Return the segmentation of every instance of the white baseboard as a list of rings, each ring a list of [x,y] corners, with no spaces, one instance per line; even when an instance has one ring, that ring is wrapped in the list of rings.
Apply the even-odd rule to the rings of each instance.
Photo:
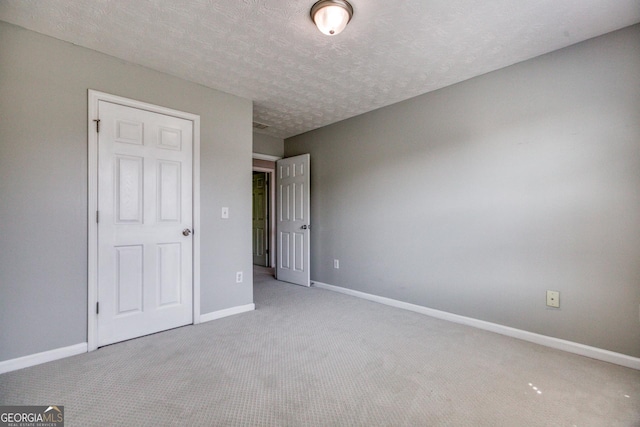
[[[4,361],[0,361],[0,374],[9,372],[68,357],[88,352],[88,342],[42,352]],[[246,304],[248,305],[239,306],[200,315],[200,323],[250,311],[255,310],[255,304]]]
[[[88,352],[88,346],[86,342],[74,345],[55,349],[35,354],[25,356],[0,362],[0,374],[17,370],[56,360]]]
[[[222,318],[233,315],[255,310],[255,304],[251,303],[252,304],[243,305],[221,310],[200,315],[200,323],[202,323]]]
[[[549,347],[607,362],[638,370],[640,370],[640,359],[631,356],[552,337],[534,333],[510,327],[463,316],[383,297],[320,282],[312,281],[313,286],[357,297],[390,306],[415,312],[436,318],[470,326]]]

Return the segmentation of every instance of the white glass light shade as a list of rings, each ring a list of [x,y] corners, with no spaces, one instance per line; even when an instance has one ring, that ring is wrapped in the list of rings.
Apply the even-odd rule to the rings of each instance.
[[[327,0],[321,0],[312,7],[311,12],[312,18],[320,31],[324,34],[332,36],[342,32],[350,20],[353,12],[351,5],[347,1]]]

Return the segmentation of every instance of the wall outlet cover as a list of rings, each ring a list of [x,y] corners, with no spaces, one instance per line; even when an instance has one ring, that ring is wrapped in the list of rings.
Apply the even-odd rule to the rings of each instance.
[[[554,291],[548,290],[546,296],[547,301],[546,304],[547,306],[555,308],[559,308],[560,306],[559,291]]]

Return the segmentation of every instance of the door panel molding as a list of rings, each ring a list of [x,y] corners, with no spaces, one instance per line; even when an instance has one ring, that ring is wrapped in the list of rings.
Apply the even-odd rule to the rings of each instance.
[[[193,273],[192,277],[193,285],[193,324],[201,323],[200,308],[200,134],[200,116],[89,89],[88,94],[88,210],[87,214],[88,222],[88,273],[87,350],[92,351],[98,348],[98,325],[97,318],[98,286],[98,228],[97,224],[98,216],[98,130],[98,103],[103,101],[188,120],[193,122],[193,140],[192,189],[193,195],[192,202],[193,230]],[[121,137],[135,143],[137,132],[130,122],[128,127],[123,125],[121,131]],[[174,149],[175,138],[169,134],[165,134],[162,140],[165,149]]]

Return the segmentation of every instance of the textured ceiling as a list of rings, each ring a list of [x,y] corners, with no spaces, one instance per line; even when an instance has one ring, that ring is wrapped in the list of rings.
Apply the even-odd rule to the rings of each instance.
[[[254,101],[254,120],[271,126],[260,132],[283,138],[307,131],[464,80],[627,26],[640,22],[640,0],[353,0],[354,18],[342,34],[334,37],[323,36],[314,26],[309,16],[312,0],[0,0],[0,19],[32,30]]]

